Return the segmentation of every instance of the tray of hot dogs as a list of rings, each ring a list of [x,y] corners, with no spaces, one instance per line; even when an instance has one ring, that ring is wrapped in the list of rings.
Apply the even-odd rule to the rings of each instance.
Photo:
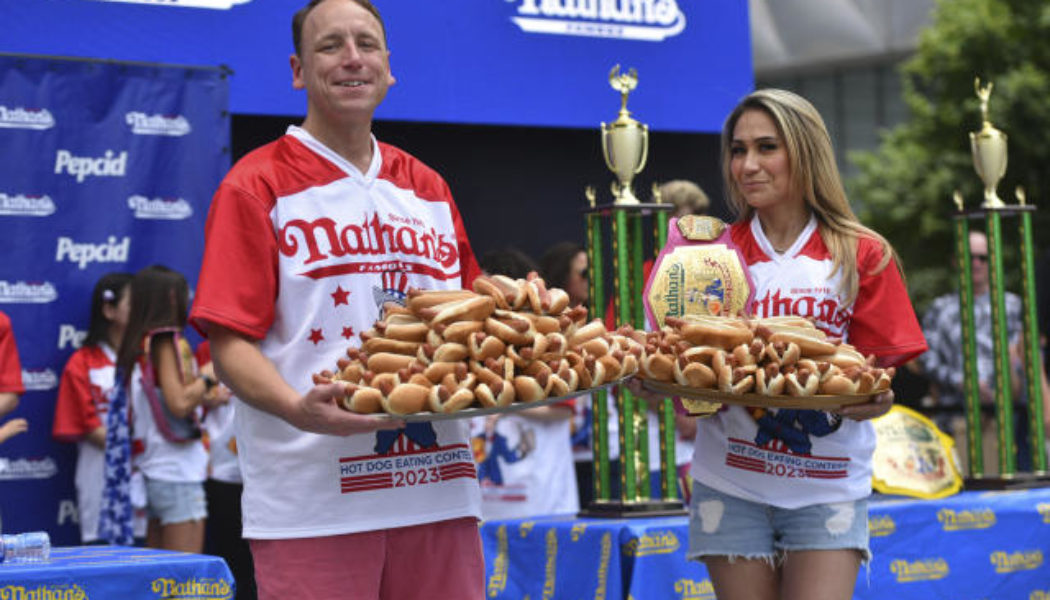
[[[327,370],[312,376],[315,383],[343,381],[348,392],[339,404],[348,411],[407,420],[430,420],[463,418],[553,404],[616,384],[636,373],[645,350],[630,327],[611,333],[600,320],[588,320],[585,307],[568,308],[568,295],[559,288],[548,288],[542,278],[514,279],[501,276],[481,276],[474,281],[473,290],[409,291],[405,306],[387,310],[371,329],[360,334],[361,344],[350,348],[332,372]]]
[[[832,409],[868,401],[872,395],[889,390],[895,371],[877,367],[873,356],[865,357],[852,346],[827,335],[807,319],[799,317],[780,317],[764,319],[706,316],[687,316],[683,318],[668,318],[662,330],[645,334],[643,355],[638,375],[644,388],[657,393],[706,402],[782,408]]]

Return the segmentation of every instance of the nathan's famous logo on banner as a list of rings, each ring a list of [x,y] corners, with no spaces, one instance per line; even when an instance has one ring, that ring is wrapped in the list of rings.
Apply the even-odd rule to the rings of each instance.
[[[55,286],[49,282],[30,282],[22,281],[10,282],[0,279],[0,303],[19,304],[26,304],[49,303],[57,299],[58,295]]]
[[[508,0],[517,4],[517,15],[510,18],[523,32],[569,36],[596,37],[657,42],[679,34],[686,28],[686,18],[675,0]]]
[[[991,508],[957,511],[945,508],[938,511],[937,516],[938,520],[942,525],[943,531],[956,531],[961,530],[984,529],[994,526],[997,521],[995,513]]]
[[[204,578],[191,578],[179,581],[172,578],[159,578],[151,581],[151,588],[153,592],[159,594],[159,598],[170,599],[218,600],[230,598],[232,593],[230,583],[222,579]]]
[[[1006,552],[1008,551],[995,551],[989,554],[990,563],[994,565],[996,574],[1010,573],[1026,570],[1034,570],[1042,566],[1044,559],[1043,554],[1041,550],[1037,550]]]
[[[689,579],[680,579],[674,583],[674,589],[676,593],[681,600],[716,600],[713,584],[710,579],[705,579],[701,581],[697,581]]]
[[[44,195],[40,196],[19,194],[10,195],[0,192],[0,215],[9,216],[48,216],[54,213],[56,209],[54,202],[49,196]]]
[[[21,585],[7,585],[0,588],[0,600],[90,600],[86,591],[77,584],[64,584],[60,585],[35,585],[31,586]]]
[[[125,114],[126,124],[130,127],[133,134],[142,135],[183,136],[191,132],[192,128],[188,120],[183,115],[176,115],[172,116],[155,114],[151,115],[141,112],[129,112]]]
[[[212,9],[227,10],[238,4],[245,4],[253,0],[97,0],[107,2],[118,2],[144,4],[157,6],[170,7],[178,7]]]
[[[55,125],[55,121],[51,113],[46,109],[29,109],[22,107],[8,107],[0,104],[0,128],[43,130],[51,128]]]
[[[58,470],[57,464],[54,459],[49,457],[31,459],[23,458],[12,459],[0,457],[0,481],[25,480],[48,479],[57,474]]]
[[[103,156],[77,156],[68,150],[61,149],[56,152],[54,171],[55,175],[64,173],[76,177],[77,183],[81,183],[88,177],[125,177],[128,154],[126,150],[116,155],[113,150],[106,150]]]
[[[623,553],[627,556],[641,557],[642,556],[658,554],[668,554],[676,552],[680,547],[679,540],[673,531],[667,530],[647,533],[637,538],[628,541],[623,548]]]
[[[128,208],[134,211],[135,218],[140,219],[165,220],[181,220],[189,218],[193,213],[192,205],[183,198],[150,198],[140,195],[133,195],[128,198]]]
[[[87,265],[94,262],[103,263],[127,263],[131,237],[124,236],[119,242],[115,236],[109,236],[106,242],[97,244],[89,243],[79,243],[68,237],[58,237],[55,261],[60,262],[66,261],[76,263],[80,269],[85,269]]]
[[[23,384],[27,391],[46,391],[58,388],[58,378],[54,370],[47,368],[41,369],[22,369],[22,376]]]
[[[911,561],[899,559],[892,561],[890,568],[891,572],[895,574],[898,583],[906,583],[920,581],[938,580],[947,577],[950,571],[948,562],[942,558]]]

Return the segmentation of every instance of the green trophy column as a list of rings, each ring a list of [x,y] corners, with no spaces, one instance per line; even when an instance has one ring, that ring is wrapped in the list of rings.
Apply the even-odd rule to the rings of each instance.
[[[1016,460],[1014,450],[1013,404],[1010,382],[1010,366],[1008,332],[1006,320],[1005,293],[1003,277],[1001,221],[999,213],[991,209],[987,214],[987,235],[989,243],[989,272],[993,343],[995,359],[995,391],[996,415],[998,430],[998,450],[1000,474],[1005,477],[1013,476],[1016,471]]]
[[[638,497],[635,452],[636,445],[635,426],[635,402],[632,394],[623,386],[619,386],[619,396],[617,405],[619,412],[619,418],[621,498],[627,501],[636,501]],[[613,213],[614,286],[618,323],[631,323],[631,316],[629,258],[627,210],[623,208],[614,208]]]
[[[675,420],[675,412],[672,399],[664,398],[661,403],[659,415],[660,428],[659,433],[661,461],[661,492],[663,500],[674,500],[678,498],[677,481],[677,470],[675,446],[676,433]],[[662,210],[655,214],[654,237],[654,254],[658,254],[660,250],[666,245],[668,233],[668,214]]]
[[[629,297],[631,318],[628,322],[636,329],[645,329],[645,314],[642,299],[645,278],[644,269],[644,255],[643,216],[640,211],[634,211],[629,216],[630,227],[629,231],[630,263],[629,267],[630,287]],[[636,466],[637,487],[639,499],[650,499],[652,487],[649,480],[649,467],[650,463],[649,450],[648,403],[642,398],[631,398],[624,399],[635,403],[635,443],[634,462]]]
[[[1041,377],[1039,339],[1036,303],[1036,288],[1033,241],[1031,217],[1031,207],[1025,206],[1023,193],[1019,189],[1018,198],[1021,202],[1020,225],[1022,248],[1024,340],[1024,361],[1027,389],[1029,424],[1029,436],[1033,470],[1039,474],[1045,474],[1047,470]]]
[[[969,242],[969,231],[967,217],[961,211],[961,199],[957,197],[956,201],[960,206],[960,212],[955,218],[955,254],[958,266],[958,281],[961,329],[962,327],[965,410],[967,422],[967,444],[970,476],[981,477],[984,473],[981,429],[981,409],[979,393],[979,381],[977,372],[973,288]]]
[[[593,483],[594,493],[593,498],[597,501],[610,500],[610,482],[608,432],[608,391],[604,388],[592,393],[592,421],[591,426]],[[604,316],[605,307],[604,290],[604,265],[602,229],[600,212],[594,211],[592,198],[592,209],[586,216],[588,243],[588,263],[591,275],[589,279],[589,314],[600,318]]]

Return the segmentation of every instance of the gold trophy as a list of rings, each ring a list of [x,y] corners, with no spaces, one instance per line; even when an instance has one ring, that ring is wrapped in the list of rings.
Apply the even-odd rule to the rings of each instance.
[[[988,103],[993,86],[991,82],[981,88],[979,77],[975,79],[975,91],[981,103],[982,127],[980,131],[970,133],[971,147],[975,169],[985,185],[983,209],[997,209],[1004,208],[1005,204],[998,196],[996,191],[997,185],[1004,175],[1007,164],[1007,135],[994,127],[988,119]]]
[[[639,200],[633,193],[631,186],[632,178],[644,168],[647,159],[648,137],[648,127],[632,118],[627,108],[627,96],[637,85],[637,75],[635,69],[631,69],[625,74],[620,74],[620,65],[616,65],[609,73],[610,86],[621,93],[622,103],[617,120],[608,124],[602,122],[602,150],[607,166],[616,176],[618,181],[612,183],[612,190],[615,205],[639,204]]]

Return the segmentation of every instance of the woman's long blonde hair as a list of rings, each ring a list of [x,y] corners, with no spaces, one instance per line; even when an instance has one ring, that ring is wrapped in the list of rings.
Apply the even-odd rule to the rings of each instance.
[[[883,257],[871,273],[880,273],[893,258],[899,269],[899,261],[894,250],[884,237],[860,223],[848,202],[837,166],[829,134],[821,116],[812,104],[797,94],[780,89],[765,89],[755,91],[743,99],[727,118],[722,133],[722,172],[731,210],[738,215],[738,221],[748,221],[755,211],[745,200],[731,174],[730,163],[733,134],[737,122],[743,113],[750,110],[761,110],[772,119],[785,146],[789,162],[792,186],[803,198],[818,220],[820,234],[832,257],[833,265],[829,278],[841,271],[842,277],[839,291],[845,296],[845,305],[852,304],[858,294],[859,278],[857,267],[857,240],[862,237],[874,239],[882,246]]]

